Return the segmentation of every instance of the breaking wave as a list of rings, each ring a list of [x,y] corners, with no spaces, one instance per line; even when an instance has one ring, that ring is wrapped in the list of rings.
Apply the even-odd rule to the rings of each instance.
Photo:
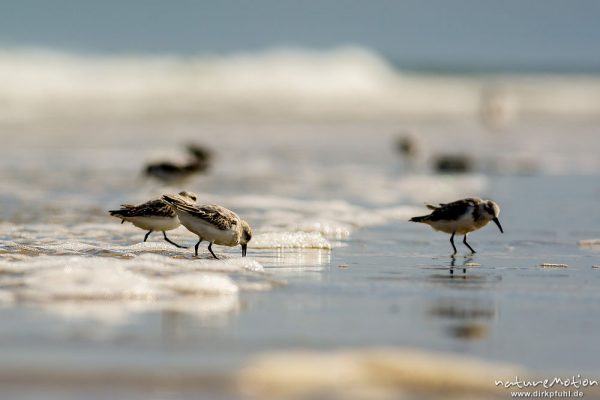
[[[518,114],[600,115],[600,79],[595,77],[525,76],[462,76],[400,71],[383,58],[361,47],[342,47],[326,51],[279,49],[249,54],[183,56],[117,55],[87,55],[35,49],[0,49],[0,80],[4,83],[0,89],[0,121],[26,121],[47,118],[86,118],[90,117],[159,118],[198,116],[213,118],[254,118],[378,119],[405,116],[429,117],[442,116],[466,117],[490,114],[492,118],[512,118]]]

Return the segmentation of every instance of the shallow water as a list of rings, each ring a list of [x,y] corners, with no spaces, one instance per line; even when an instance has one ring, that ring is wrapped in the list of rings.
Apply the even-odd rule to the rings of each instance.
[[[292,396],[279,387],[292,387],[289,376],[302,382],[294,365],[306,365],[307,370],[329,361],[334,367],[357,366],[365,397],[394,398],[400,391],[409,399],[443,379],[433,366],[449,357],[469,375],[482,368],[491,371],[524,371],[531,376],[560,373],[598,376],[600,361],[594,345],[600,308],[598,247],[592,243],[600,237],[598,131],[596,124],[565,122],[525,122],[503,132],[488,132],[473,124],[457,122],[407,123],[423,150],[419,158],[408,162],[395,153],[395,137],[407,124],[265,123],[231,124],[192,121],[57,123],[5,126],[0,154],[0,176],[4,188],[0,196],[0,339],[0,381],[6,384],[11,398],[80,398],[84,393],[133,398],[194,398],[199,389],[218,399],[246,394]],[[239,250],[214,246],[223,260],[212,260],[204,245],[197,260],[190,249],[178,249],[163,241],[159,232],[142,244],[144,232],[109,216],[105,210],[183,189],[199,192],[201,202],[222,204],[238,212],[253,225],[255,235],[249,246],[249,257],[242,259]],[[501,205],[504,236],[493,225],[471,235],[469,241],[478,253],[469,257],[460,242],[458,257],[452,259],[447,236],[406,220],[426,211],[421,202],[444,202],[467,196],[491,197]],[[216,158],[210,173],[167,188],[141,177],[144,162],[165,158],[184,159],[182,145],[192,140],[215,150]],[[436,175],[428,166],[434,154],[447,150],[467,152],[474,159],[475,171],[464,175]],[[361,365],[374,359],[394,370],[416,362],[424,365],[417,379],[384,386]],[[195,237],[182,228],[168,233],[172,240],[193,247]],[[331,387],[325,371],[314,388],[347,397],[342,387]],[[482,380],[458,383],[457,395],[481,391]],[[481,397],[501,396],[489,382]],[[307,357],[301,350],[316,350],[324,359]],[[473,364],[463,365],[463,357],[474,358]],[[105,381],[113,384],[107,395]]]

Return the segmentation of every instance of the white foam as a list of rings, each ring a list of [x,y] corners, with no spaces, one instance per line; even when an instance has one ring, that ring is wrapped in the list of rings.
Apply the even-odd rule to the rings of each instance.
[[[204,316],[236,310],[238,306],[237,294],[241,290],[270,290],[274,285],[263,273],[263,266],[255,260],[248,258],[235,258],[219,260],[197,259],[175,259],[156,254],[143,254],[130,259],[73,255],[27,257],[16,261],[0,260],[0,285],[5,289],[0,292],[0,304],[19,302],[31,303],[57,314],[75,318],[86,318],[105,319],[109,322],[117,323],[132,313],[172,309]],[[233,275],[241,272],[241,288],[236,281]],[[227,300],[208,300],[216,296],[232,297]]]
[[[206,294],[210,295],[231,294],[239,293],[238,286],[228,277],[224,275],[214,274],[182,274],[166,278],[161,281],[162,286],[181,294],[187,295],[190,294]]]
[[[17,290],[17,297],[31,301],[43,302],[57,300],[105,300],[154,299],[166,295],[157,288],[155,284],[145,277],[127,270],[120,266],[111,266],[109,270],[105,267],[107,263],[100,260],[73,258],[61,258],[60,262],[64,267],[48,266],[44,269],[32,271],[23,280],[24,288]]]
[[[253,240],[249,243],[249,247],[259,249],[275,248],[280,249],[302,248],[317,249],[331,249],[332,247],[330,242],[318,232],[313,232],[309,233],[305,232],[272,232],[268,233],[261,233],[253,236]]]
[[[211,258],[201,259],[191,259],[193,260],[171,258],[156,254],[151,254],[143,253],[133,260],[129,268],[146,273],[159,275],[177,273],[181,273],[181,271],[197,271],[230,273],[247,271],[252,272],[264,272],[263,266],[255,260],[250,258],[235,257],[216,260]]]

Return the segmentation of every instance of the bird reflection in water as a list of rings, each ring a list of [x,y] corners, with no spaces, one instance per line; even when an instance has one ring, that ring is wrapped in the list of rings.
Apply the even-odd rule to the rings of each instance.
[[[465,258],[461,266],[456,267],[456,256],[452,255],[451,257],[451,261],[449,267],[449,271],[451,276],[453,277],[454,275],[454,269],[458,268],[458,269],[462,268],[463,274],[467,274],[466,273],[467,268],[465,268],[471,264],[472,264],[473,258],[474,257],[465,257]]]

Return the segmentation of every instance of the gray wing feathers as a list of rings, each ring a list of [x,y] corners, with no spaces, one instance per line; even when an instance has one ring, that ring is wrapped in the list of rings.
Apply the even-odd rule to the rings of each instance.
[[[155,199],[139,205],[131,205],[125,204],[121,206],[121,209],[108,211],[111,215],[119,217],[153,216],[160,217],[174,217],[174,212],[165,201],[159,199]]]
[[[475,206],[477,203],[476,199],[465,199],[456,201],[451,203],[443,204],[436,208],[434,210],[426,219],[433,221],[444,220],[454,220],[467,213],[470,208]]]
[[[218,205],[204,205],[200,206],[183,200],[177,196],[173,195],[164,195],[163,199],[174,207],[179,211],[182,211],[207,222],[222,230],[227,230],[239,223],[239,217],[232,211]]]
[[[227,230],[232,228],[232,226],[238,224],[239,218],[235,213],[223,207],[216,205],[205,205],[198,207],[193,211],[190,214],[208,222],[222,230]]]

